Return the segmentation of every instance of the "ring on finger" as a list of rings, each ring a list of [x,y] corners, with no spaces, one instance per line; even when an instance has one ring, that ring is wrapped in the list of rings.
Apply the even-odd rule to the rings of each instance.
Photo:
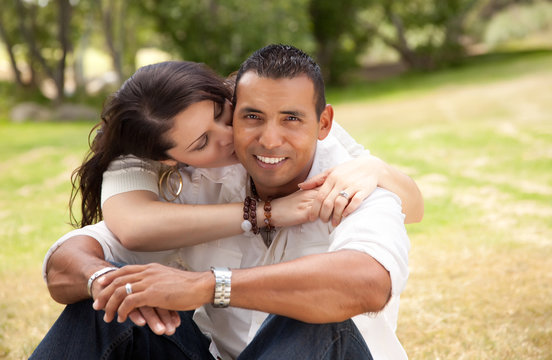
[[[133,290],[132,292],[132,285],[131,283],[127,283],[125,284],[125,288],[127,295],[128,295],[132,294]]]
[[[343,197],[347,200],[349,200],[350,195],[345,191],[343,190],[344,191],[340,191],[338,195]]]

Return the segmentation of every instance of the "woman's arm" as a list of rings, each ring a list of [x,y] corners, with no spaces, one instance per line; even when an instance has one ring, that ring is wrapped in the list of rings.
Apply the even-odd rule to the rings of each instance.
[[[161,164],[148,160],[144,160],[131,156],[114,160],[104,175],[102,187],[103,206],[102,211],[106,225],[126,248],[137,251],[158,251],[184,247],[235,235],[242,233],[241,224],[243,220],[243,203],[208,205],[175,204],[160,201],[158,193],[158,175]],[[308,221],[309,208],[316,195],[316,190],[299,192],[272,202],[272,225],[280,227],[301,224]],[[181,201],[191,194],[205,186],[216,190],[203,190],[205,198],[199,199],[212,204],[222,198],[215,188],[206,183],[197,183],[199,177],[205,181],[202,176],[192,176],[188,173],[182,173],[184,183]],[[243,172],[229,172],[224,181],[243,182]],[[263,202],[257,206],[257,227],[264,226]]]
[[[106,224],[124,246],[131,250],[140,251],[159,251],[193,245],[244,233],[240,226],[243,219],[243,203],[237,203],[210,205],[192,205],[161,202],[154,193],[147,191],[130,191],[110,197],[104,204],[103,211]],[[271,201],[272,224],[278,227],[291,226],[304,223],[309,221],[310,208],[317,194],[317,190],[300,191],[286,197]],[[264,226],[264,201],[257,205],[257,222],[258,228]]]
[[[138,251],[156,251],[177,248],[201,243],[239,234],[243,231],[240,226],[243,219],[243,203],[208,205],[191,205],[160,202],[157,194],[159,163],[128,157],[122,161],[113,161],[118,165],[110,168],[104,176],[102,196],[103,200],[102,213],[107,225],[126,248]],[[356,209],[365,198],[378,186],[388,189],[398,195],[402,200],[406,223],[420,221],[423,215],[423,200],[417,185],[411,178],[374,156],[366,154],[363,147],[354,141],[343,128],[334,122],[333,135],[347,151],[356,159],[339,166],[306,182],[302,189],[312,189],[323,184],[318,190],[319,194],[302,192],[272,202],[272,220],[274,227],[290,226],[312,221],[319,217],[324,221],[332,220],[335,226],[341,219],[341,213],[346,216]],[[263,227],[264,213],[261,203],[257,210],[258,227]],[[352,197],[350,202],[346,202],[338,195],[341,190],[346,190]]]
[[[320,218],[326,221],[331,218],[334,225],[338,224],[342,217],[346,216],[356,209],[365,198],[378,186],[394,193],[401,199],[403,211],[405,215],[405,223],[414,223],[422,221],[424,210],[424,204],[422,194],[413,179],[377,157],[369,154],[365,154],[333,168],[312,178],[300,185],[302,189],[310,189],[319,187],[318,195],[311,209],[310,219]],[[344,202],[338,193],[343,190],[350,195],[349,202]]]

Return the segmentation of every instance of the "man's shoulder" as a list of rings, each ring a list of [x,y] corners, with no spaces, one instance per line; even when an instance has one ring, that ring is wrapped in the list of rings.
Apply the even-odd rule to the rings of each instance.
[[[385,203],[402,206],[402,203],[400,197],[394,193],[386,189],[380,187],[376,187],[376,189],[365,199],[361,205],[361,208],[364,207],[379,203]]]
[[[334,137],[328,137],[325,139],[317,142],[316,150],[312,168],[309,177],[313,176],[324,171],[349,160],[353,158],[342,144]]]

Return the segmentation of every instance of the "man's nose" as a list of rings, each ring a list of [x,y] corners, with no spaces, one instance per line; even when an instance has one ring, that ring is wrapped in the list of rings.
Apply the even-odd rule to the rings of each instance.
[[[259,144],[263,146],[264,148],[268,149],[272,149],[281,146],[283,142],[282,135],[278,125],[276,122],[269,121],[261,128],[261,133],[259,139]]]

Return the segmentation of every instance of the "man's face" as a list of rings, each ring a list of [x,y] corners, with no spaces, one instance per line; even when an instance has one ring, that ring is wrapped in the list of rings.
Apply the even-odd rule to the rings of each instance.
[[[324,111],[319,122],[315,110],[313,82],[305,75],[293,78],[273,79],[260,77],[252,71],[244,73],[239,81],[236,91],[236,103],[233,120],[234,132],[234,144],[237,157],[252,177],[259,193],[263,197],[275,197],[290,194],[298,189],[297,184],[305,180],[310,170],[313,161],[317,140],[325,138],[330,130],[333,113],[329,105]]]

